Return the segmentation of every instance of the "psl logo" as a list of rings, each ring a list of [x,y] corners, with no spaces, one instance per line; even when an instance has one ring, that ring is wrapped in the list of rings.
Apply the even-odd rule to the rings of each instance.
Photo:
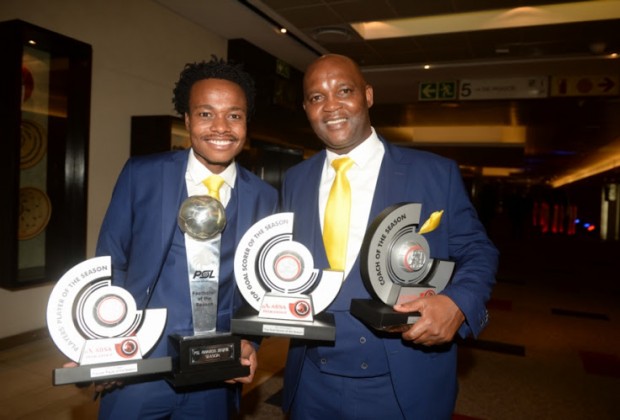
[[[203,279],[213,279],[215,278],[214,274],[214,270],[196,270],[193,277],[195,280],[196,278]]]

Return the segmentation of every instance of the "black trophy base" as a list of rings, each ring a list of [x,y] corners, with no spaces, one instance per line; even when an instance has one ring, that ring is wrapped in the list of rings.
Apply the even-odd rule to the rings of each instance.
[[[169,373],[172,369],[172,362],[170,357],[161,357],[163,358],[144,359],[107,363],[55,369],[53,373],[53,385],[59,385],[85,383],[89,383],[95,381],[106,381],[132,377],[145,377],[161,375]]]
[[[250,306],[245,306],[236,312],[231,322],[231,329],[235,334],[262,336],[275,336],[322,341],[335,341],[335,328],[333,315],[325,312],[319,314],[314,317],[314,321],[310,322],[302,322],[289,320],[271,319],[259,317],[256,311]]]
[[[223,381],[235,378],[248,376],[250,372],[249,366],[244,366],[240,364],[241,349],[240,338],[229,333],[215,333],[202,335],[186,336],[176,334],[169,337],[171,343],[176,353],[174,360],[174,369],[165,379],[176,388],[194,386],[207,383]]]
[[[370,299],[352,299],[350,307],[350,313],[363,322],[376,330],[392,332],[401,332],[410,325],[415,323],[420,317],[420,312],[403,313],[394,311],[392,307],[378,301]]]

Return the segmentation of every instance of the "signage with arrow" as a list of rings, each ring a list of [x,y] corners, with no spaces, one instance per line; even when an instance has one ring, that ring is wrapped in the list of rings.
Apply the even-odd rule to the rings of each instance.
[[[551,96],[559,97],[568,96],[614,96],[620,94],[620,77],[608,75],[593,75],[588,76],[552,76],[551,81]]]
[[[440,81],[438,82],[420,82],[419,86],[418,99],[421,101],[430,101],[453,100],[457,98],[457,81]]]

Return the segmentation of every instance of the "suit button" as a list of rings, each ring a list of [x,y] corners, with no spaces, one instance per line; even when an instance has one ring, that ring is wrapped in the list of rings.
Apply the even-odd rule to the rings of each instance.
[[[489,319],[489,314],[487,310],[485,310],[485,312],[481,318],[480,321],[480,326],[483,327],[488,323]]]
[[[362,336],[361,338],[360,336],[359,342],[362,344],[366,343],[366,338]]]
[[[368,368],[368,364],[365,362],[363,362],[360,367],[364,370]]]
[[[325,358],[321,358],[320,361],[321,364],[323,365],[327,364],[327,359]]]

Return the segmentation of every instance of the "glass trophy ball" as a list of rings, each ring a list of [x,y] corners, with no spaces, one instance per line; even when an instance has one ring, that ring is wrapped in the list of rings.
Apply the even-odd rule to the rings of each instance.
[[[190,196],[182,203],[178,216],[178,223],[181,230],[196,239],[201,240],[211,239],[223,231],[226,223],[225,210],[221,203],[216,199],[209,196]]]

